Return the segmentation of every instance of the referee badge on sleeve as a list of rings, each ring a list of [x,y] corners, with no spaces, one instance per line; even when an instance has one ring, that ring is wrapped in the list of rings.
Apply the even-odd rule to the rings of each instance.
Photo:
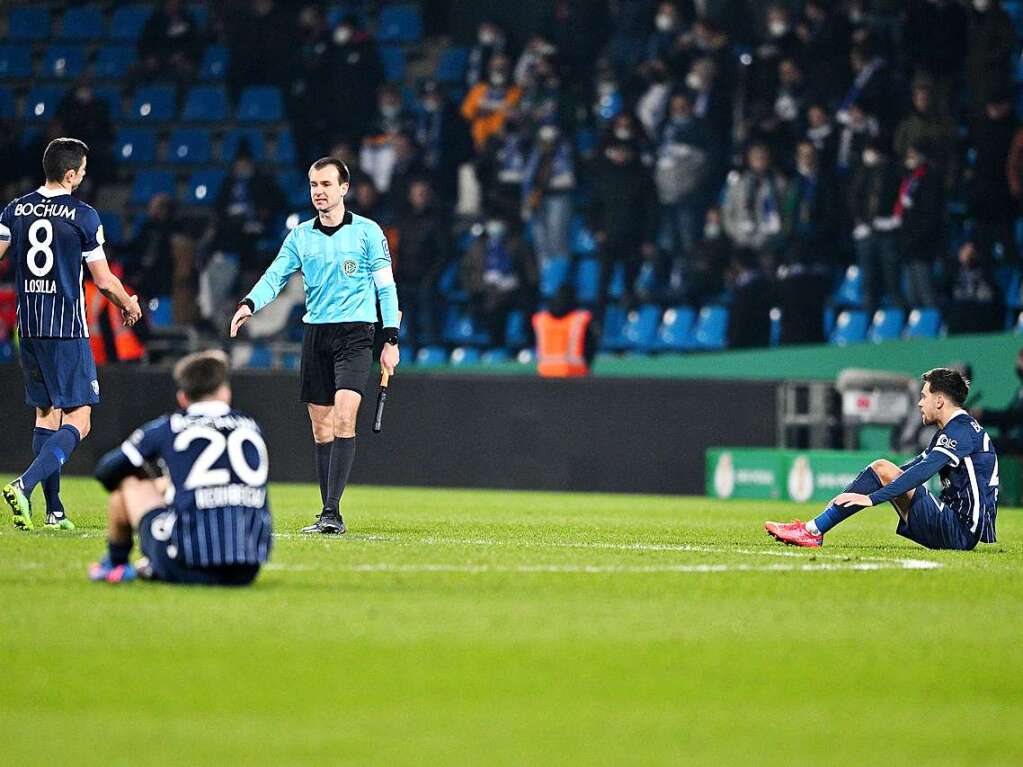
[[[347,276],[351,276],[355,274],[358,268],[358,265],[356,261],[349,259],[343,261],[342,267],[344,272]]]

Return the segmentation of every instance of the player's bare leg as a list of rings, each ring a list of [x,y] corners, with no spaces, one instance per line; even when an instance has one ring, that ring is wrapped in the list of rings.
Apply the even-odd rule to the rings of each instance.
[[[108,520],[107,524],[108,556],[101,562],[92,564],[89,573],[91,580],[118,583],[133,580],[137,575],[136,569],[127,561],[132,547],[133,530],[137,529],[143,516],[150,511],[163,505],[168,482],[167,478],[162,477],[154,480],[144,480],[133,477],[126,477],[118,489],[111,493],[108,502]]]

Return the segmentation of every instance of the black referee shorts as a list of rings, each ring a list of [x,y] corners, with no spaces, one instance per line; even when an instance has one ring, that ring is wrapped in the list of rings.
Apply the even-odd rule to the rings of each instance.
[[[346,388],[362,395],[367,384],[372,361],[375,324],[362,322],[345,322],[343,323],[305,324],[301,362],[301,402],[323,405],[333,405],[336,391]]]

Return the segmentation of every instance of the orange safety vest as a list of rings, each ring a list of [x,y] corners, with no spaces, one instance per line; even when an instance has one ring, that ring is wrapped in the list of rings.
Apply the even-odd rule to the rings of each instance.
[[[534,315],[532,320],[537,342],[538,372],[543,377],[566,377],[585,376],[590,372],[584,356],[584,352],[587,330],[592,318],[591,312],[584,310],[576,310],[558,319],[546,310]]]
[[[107,300],[91,281],[85,283],[86,307],[87,320],[90,336],[90,344],[96,364],[101,365],[109,362],[138,360],[144,356],[144,348],[130,328],[125,326],[120,312],[113,303]],[[109,322],[114,334],[114,345],[117,355],[117,360],[108,359],[106,347],[103,340],[103,334],[100,319],[104,310],[108,313]]]

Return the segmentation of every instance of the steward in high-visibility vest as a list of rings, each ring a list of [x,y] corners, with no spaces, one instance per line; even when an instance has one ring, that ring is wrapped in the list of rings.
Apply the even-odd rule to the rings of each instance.
[[[572,377],[589,375],[589,367],[587,356],[587,338],[592,316],[590,312],[582,309],[576,309],[563,314],[555,314],[547,310],[536,313],[532,319],[537,345],[538,374],[545,377]]]
[[[121,313],[116,306],[105,298],[92,281],[85,281],[85,290],[87,324],[89,329],[90,345],[97,365],[119,362],[137,361],[143,357],[145,349],[131,328],[124,325]],[[109,332],[104,328],[105,324],[109,326]]]

